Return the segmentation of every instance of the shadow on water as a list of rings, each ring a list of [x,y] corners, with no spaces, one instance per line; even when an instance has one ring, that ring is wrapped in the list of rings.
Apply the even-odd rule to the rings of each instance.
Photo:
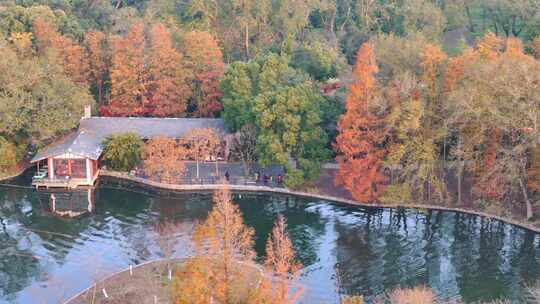
[[[337,303],[341,294],[363,294],[369,300],[386,290],[400,286],[428,285],[444,299],[460,299],[468,302],[503,297],[520,301],[525,285],[540,279],[540,237],[532,232],[500,222],[469,215],[449,212],[396,209],[362,208],[291,196],[250,193],[235,193],[234,200],[239,204],[247,224],[256,230],[255,247],[259,260],[263,260],[266,240],[277,215],[282,214],[287,218],[294,247],[303,265],[301,281],[305,288],[304,303]],[[211,207],[211,192],[176,193],[146,188],[132,184],[104,179],[96,190],[64,193],[49,193],[26,189],[0,187],[0,299],[0,303],[35,303],[34,299],[40,298],[46,303],[58,303],[112,272],[164,255],[156,241],[155,224],[171,221],[183,224],[182,240],[176,249],[176,256],[189,255],[189,238],[193,225],[206,217]]]

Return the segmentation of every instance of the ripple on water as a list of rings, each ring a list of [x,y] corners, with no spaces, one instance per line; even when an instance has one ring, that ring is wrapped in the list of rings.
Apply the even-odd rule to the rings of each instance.
[[[407,286],[426,284],[444,298],[461,298],[466,301],[489,300],[496,295],[517,299],[525,284],[540,279],[540,238],[519,228],[466,215],[446,212],[423,212],[415,210],[370,209],[332,204],[321,201],[293,197],[265,195],[244,195],[236,197],[248,224],[255,227],[258,254],[262,256],[266,239],[277,213],[287,216],[291,236],[299,258],[303,265],[301,281],[306,289],[304,303],[338,303],[340,294],[363,294],[369,300],[386,290],[402,285]],[[183,244],[187,243],[193,223],[205,217],[210,207],[209,195],[180,195],[176,198],[150,198],[144,195],[107,189],[97,196],[96,213],[70,221],[50,217],[41,211],[42,206],[23,192],[10,194],[10,202],[21,196],[25,204],[9,204],[10,208],[2,209],[5,198],[0,194],[0,211],[8,224],[8,235],[0,233],[0,253],[8,253],[0,263],[0,303],[9,298],[18,303],[30,303],[37,287],[43,289],[40,298],[46,303],[57,303],[46,294],[59,284],[56,280],[63,280],[62,288],[70,295],[80,290],[97,278],[126,267],[162,256],[155,240],[154,224],[172,217],[185,226],[182,232]],[[25,227],[33,227],[71,236],[66,237],[37,233],[26,233]],[[38,258],[22,258],[23,254]]]

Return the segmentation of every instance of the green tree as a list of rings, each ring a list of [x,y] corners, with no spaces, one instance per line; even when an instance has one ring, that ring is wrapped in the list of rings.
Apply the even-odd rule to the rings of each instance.
[[[301,69],[318,81],[323,81],[337,77],[340,72],[345,68],[345,60],[338,49],[322,39],[311,39],[314,41],[307,41],[299,48],[294,51],[291,61],[292,68]]]
[[[254,121],[251,108],[252,108],[253,92],[254,87],[256,84],[256,79],[254,84],[251,77],[250,68],[259,69],[258,65],[254,63],[249,64],[240,62],[234,62],[227,70],[220,84],[220,88],[223,93],[223,104],[224,106],[223,117],[229,129],[233,131],[239,130],[244,125]]]
[[[321,121],[320,103],[324,102],[324,98],[309,85],[305,84],[283,88],[274,92],[264,93],[258,96],[255,101],[254,111],[259,131],[257,146],[259,160],[264,165],[276,163],[301,170],[302,174],[300,179],[293,181],[286,178],[285,182],[290,186],[298,184],[304,179],[312,179],[318,176],[321,162],[329,156],[328,141],[326,134],[321,126]],[[291,167],[290,160],[296,161],[296,166]]]
[[[276,163],[286,166],[288,170],[285,181],[288,186],[299,185],[307,179],[317,178],[320,168],[320,163],[329,157],[328,137],[323,128],[324,123],[321,108],[329,102],[320,94],[314,84],[302,73],[289,66],[288,57],[270,54],[248,63],[235,63],[227,71],[221,85],[224,96],[224,120],[234,132],[247,124],[251,124],[257,128],[257,159],[264,165]]]
[[[141,160],[144,143],[138,135],[134,133],[124,133],[122,134],[113,135],[105,139],[102,144],[104,148],[103,157],[105,164],[114,170],[123,171],[129,171],[139,164]]]
[[[42,57],[21,57],[10,47],[6,41],[0,38],[0,51],[2,55],[0,59],[0,115],[0,133],[9,139],[16,138],[27,140],[39,145],[67,132],[76,127],[83,112],[84,105],[92,104],[93,100],[86,86],[76,84],[66,75],[61,64],[57,64],[54,58]]]

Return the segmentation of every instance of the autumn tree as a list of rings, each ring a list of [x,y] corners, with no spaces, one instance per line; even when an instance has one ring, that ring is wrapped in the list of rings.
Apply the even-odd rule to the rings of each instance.
[[[533,151],[532,149],[532,156],[533,154],[532,161],[530,167],[528,171],[528,185],[531,190],[535,192],[540,193],[540,148],[536,147]]]
[[[389,101],[389,114],[386,121],[389,132],[389,140],[386,146],[389,152],[385,160],[386,165],[390,172],[390,185],[381,200],[388,203],[401,203],[405,202],[431,200],[433,192],[438,195],[439,200],[443,199],[445,191],[445,184],[441,177],[442,168],[439,161],[440,143],[445,141],[446,135],[444,94],[443,68],[447,55],[437,46],[428,43],[423,51],[421,64],[423,71],[420,79],[409,73],[397,75],[386,90],[385,98]]]
[[[111,82],[111,96],[108,105],[101,109],[102,114],[106,114],[116,116],[137,116],[145,113],[148,102],[146,94],[148,77],[145,68],[145,61],[144,51],[145,45],[144,24],[139,23],[132,26],[126,37],[122,37],[116,36],[112,38],[112,65],[110,74]]]
[[[209,277],[210,275],[208,268],[209,264],[206,260],[197,258],[192,258],[183,263],[175,273],[174,279],[172,285],[172,295],[173,303],[178,304],[189,304],[193,303],[208,304],[212,303],[213,299],[213,293],[214,289]]]
[[[60,63],[64,68],[65,72],[69,75],[74,82],[78,84],[87,84],[88,78],[88,62],[84,48],[70,38],[62,35],[57,31],[56,27],[40,18],[37,18],[33,25],[34,35],[37,42],[38,51],[43,54],[47,52],[52,52],[59,57]]]
[[[266,245],[266,252],[265,269],[273,276],[272,293],[273,303],[280,304],[291,304],[296,302],[301,294],[302,290],[297,286],[293,286],[299,275],[299,271],[302,266],[296,260],[295,254],[292,243],[287,231],[287,224],[285,218],[280,215],[275,223]]]
[[[21,57],[10,46],[7,41],[0,37],[0,69],[3,73],[0,73],[0,135],[11,141],[15,140],[23,142],[27,141],[39,145],[66,133],[76,127],[83,113],[84,105],[92,104],[92,98],[85,86],[77,84],[65,74],[63,67],[54,61],[50,61],[45,58],[41,59]]]
[[[339,170],[336,179],[336,183],[344,185],[346,189],[350,191],[354,198],[361,201],[372,201],[377,199],[384,191],[387,178],[384,173],[383,160],[387,153],[383,145],[385,140],[384,120],[375,108],[378,91],[376,76],[378,69],[373,51],[368,43],[364,43],[358,52],[356,65],[354,69],[355,81],[349,88],[349,95],[346,102],[346,113],[339,119],[338,126],[339,134],[336,139],[335,147],[338,153]]]
[[[89,66],[89,77],[92,84],[97,91],[97,100],[100,107],[104,102],[104,86],[105,82],[108,77],[108,73],[110,66],[110,51],[106,35],[103,32],[95,31],[86,33],[84,42],[88,56]]]
[[[344,296],[341,300],[340,304],[364,304],[364,298],[361,296]]]
[[[184,161],[187,154],[186,148],[175,140],[167,137],[156,137],[147,142],[144,149],[143,163],[145,174],[152,178],[159,177],[160,181],[171,184],[177,182],[179,177],[183,176],[185,169],[185,165]]]
[[[33,35],[31,32],[12,32],[9,38],[9,41],[12,42],[16,49],[19,55],[23,57],[30,57],[33,53],[32,45]]]
[[[398,288],[390,292],[389,297],[390,303],[395,304],[407,304],[411,303],[420,304],[433,304],[437,303],[437,298],[434,292],[430,289],[424,286],[420,286],[410,289]]]
[[[220,140],[218,136],[214,130],[209,128],[200,128],[196,129],[192,129],[184,136],[183,141],[187,148],[187,155],[196,161],[196,166],[197,170],[196,175],[199,179],[199,165],[200,161],[203,161],[212,157],[216,157],[216,175],[218,168],[217,154],[220,146]]]
[[[518,196],[526,202],[527,218],[532,218],[532,204],[526,188],[527,180],[527,166],[530,161],[530,151],[537,145],[538,129],[537,118],[539,114],[538,83],[538,70],[540,66],[534,58],[524,54],[519,42],[508,40],[504,50],[500,51],[499,40],[491,36],[488,41],[495,42],[484,44],[491,47],[480,46],[475,50],[479,53],[478,60],[465,67],[459,88],[453,91],[449,98],[459,107],[453,113],[453,118],[461,127],[458,155],[469,164],[469,168],[476,176],[476,182],[488,182],[495,177],[496,184],[497,192],[499,202],[510,202]],[[484,171],[485,164],[490,165]],[[491,79],[487,83],[484,79]]]
[[[197,117],[215,117],[223,108],[220,99],[222,95],[219,85],[219,81],[224,74],[224,66],[222,53],[214,37],[209,32],[193,31],[184,35],[183,40],[183,46],[185,65],[191,76],[189,80],[192,93],[189,103],[191,115]]]
[[[19,159],[16,147],[13,143],[11,143],[4,138],[0,136],[0,173],[6,172],[14,167],[18,163]]]
[[[145,27],[143,23],[134,24],[125,37],[113,37],[112,42],[111,99],[108,105],[102,108],[102,113],[106,115],[121,116],[137,116],[142,115],[161,116],[173,116],[178,117],[185,116],[190,91],[186,81],[186,73],[182,56],[174,47],[170,33],[166,27],[160,23],[153,24],[145,35]]]
[[[251,262],[255,256],[253,249],[253,240],[254,230],[245,225],[239,207],[232,202],[230,190],[225,186],[214,193],[214,201],[215,204],[206,221],[196,227],[193,236],[197,254],[200,257],[205,258],[209,266],[207,270],[208,272],[209,283],[212,288],[211,295],[219,303],[234,303],[236,298],[242,293],[234,289],[234,283],[247,275],[246,264],[238,262]],[[243,291],[246,286],[241,286]]]
[[[540,36],[538,37],[536,37],[531,44],[531,48],[533,49],[534,54],[537,59],[540,59]]]
[[[187,101],[189,94],[189,88],[186,83],[185,78],[186,73],[183,67],[183,60],[182,56],[173,46],[171,36],[166,27],[162,23],[158,23],[151,26],[150,31],[150,39],[149,48],[147,54],[148,76],[146,89],[146,93],[151,111],[152,116],[184,116],[187,108]]]

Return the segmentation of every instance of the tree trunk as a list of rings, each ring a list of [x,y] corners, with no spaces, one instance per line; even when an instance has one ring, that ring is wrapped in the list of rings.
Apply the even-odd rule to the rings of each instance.
[[[247,62],[250,58],[249,49],[249,28],[247,22],[245,25],[245,33],[244,42],[245,52],[246,60]]]
[[[466,5],[465,10],[468,19],[469,25],[469,30],[472,32],[476,31],[475,30],[473,21],[472,16],[470,12],[470,8],[467,6]]]
[[[199,179],[199,161],[197,157],[196,164],[196,171],[197,179]]]
[[[458,180],[458,197],[457,201],[458,205],[461,205],[462,203],[462,187],[463,169],[463,165],[461,160],[459,160],[457,176]]]
[[[247,160],[243,159],[242,161],[244,170],[244,175],[245,173],[246,178],[248,178],[250,174],[250,164]]]
[[[522,192],[526,205],[526,216],[527,220],[528,220],[532,219],[533,215],[533,209],[532,204],[528,196],[527,191],[525,184],[521,178],[520,177],[519,181]]]
[[[98,102],[101,107],[103,104],[103,85],[101,81],[99,81],[97,85],[98,87]]]

